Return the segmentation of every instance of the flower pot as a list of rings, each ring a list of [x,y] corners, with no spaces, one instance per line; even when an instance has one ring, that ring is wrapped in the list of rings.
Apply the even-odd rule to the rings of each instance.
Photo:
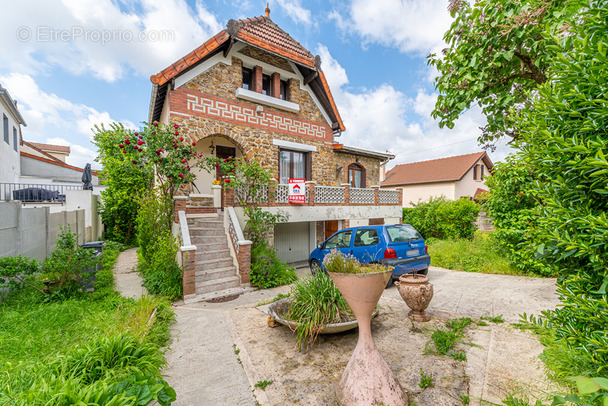
[[[337,390],[338,400],[341,405],[355,406],[384,405],[398,406],[406,405],[407,394],[404,393],[395,376],[376,348],[371,333],[371,317],[388,281],[392,273],[392,269],[384,272],[356,274],[350,274],[327,272],[353,311],[359,326],[359,338],[353,354],[342,375]]]
[[[411,320],[425,322],[430,320],[430,316],[425,311],[429,304],[433,296],[433,285],[429,281],[428,277],[420,275],[413,275],[409,274],[400,276],[399,280],[395,282],[398,288],[399,293],[409,308],[411,309],[408,315]]]

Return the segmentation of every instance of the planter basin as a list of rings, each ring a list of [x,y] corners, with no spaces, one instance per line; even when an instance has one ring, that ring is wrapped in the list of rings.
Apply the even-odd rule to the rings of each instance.
[[[284,298],[272,303],[268,309],[268,313],[276,322],[289,327],[293,330],[297,329],[298,323],[290,320],[283,319],[284,312],[288,309],[290,298]],[[331,334],[338,333],[354,329],[358,326],[357,320],[354,320],[346,322],[329,324],[322,328],[319,333],[322,334]],[[374,317],[379,313],[379,309],[376,309],[372,317]]]

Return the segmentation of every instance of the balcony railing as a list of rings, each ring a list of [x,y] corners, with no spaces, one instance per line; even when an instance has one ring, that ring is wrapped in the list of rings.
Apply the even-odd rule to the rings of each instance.
[[[387,206],[402,205],[402,191],[398,189],[380,189],[379,187],[367,188],[354,188],[347,184],[338,187],[334,186],[317,186],[315,182],[307,182],[305,190],[305,206],[320,206],[324,205],[343,206]],[[289,203],[288,198],[288,185],[284,184],[278,184],[276,188],[264,189],[257,193],[268,194],[266,196],[257,195],[255,201],[265,206],[296,206]],[[240,201],[243,201],[244,190],[240,189],[234,190],[226,189],[226,206],[235,206],[235,194],[241,197]]]
[[[0,183],[0,201],[9,201],[18,200],[24,202],[65,202],[65,195],[67,190],[82,190],[82,185],[69,185],[47,184],[34,184],[12,183]]]

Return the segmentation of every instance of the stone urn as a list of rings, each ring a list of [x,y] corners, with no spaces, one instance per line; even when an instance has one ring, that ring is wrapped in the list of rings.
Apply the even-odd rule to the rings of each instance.
[[[346,406],[364,406],[377,405],[406,406],[407,397],[387,363],[380,354],[375,346],[371,332],[371,317],[378,302],[392,273],[392,269],[384,272],[351,274],[327,272],[350,306],[358,322],[359,328],[359,336],[357,344],[349,362],[344,371],[339,382],[337,392],[339,404]]]
[[[409,308],[411,309],[408,316],[411,320],[425,322],[430,320],[430,316],[425,311],[429,304],[433,296],[434,291],[433,286],[429,281],[428,276],[407,274],[401,276],[395,283],[401,296]]]

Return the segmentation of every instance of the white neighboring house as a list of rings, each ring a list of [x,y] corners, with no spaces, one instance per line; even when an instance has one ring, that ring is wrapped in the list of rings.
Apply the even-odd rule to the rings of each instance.
[[[469,154],[406,164],[398,165],[386,173],[385,180],[381,183],[381,188],[390,188],[403,187],[403,207],[410,207],[419,201],[427,201],[432,197],[444,196],[452,201],[463,197],[474,198],[480,193],[485,191],[485,178],[490,175],[493,164],[485,151]]]
[[[0,183],[18,183],[20,174],[20,144],[22,143],[21,130],[21,125],[26,126],[25,122],[17,107],[17,102],[13,100],[7,90],[0,85],[0,114],[2,121],[0,145]]]

